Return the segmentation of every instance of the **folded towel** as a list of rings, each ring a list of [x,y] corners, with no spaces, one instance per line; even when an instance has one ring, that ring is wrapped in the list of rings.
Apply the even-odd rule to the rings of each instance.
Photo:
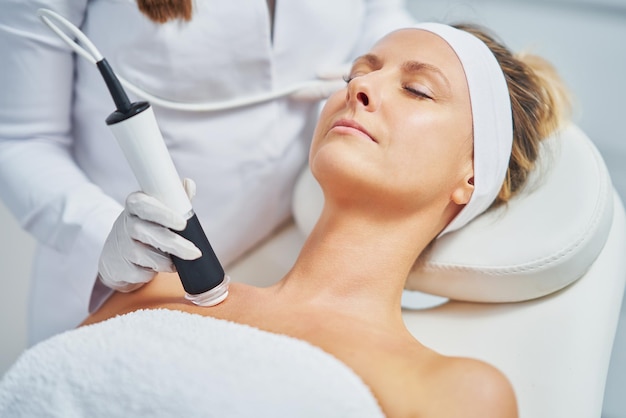
[[[307,342],[227,321],[176,311],[160,309],[138,311],[57,335],[25,351],[0,381],[0,416],[125,417],[142,416],[163,417],[382,417],[382,411],[369,389],[353,371],[334,357]]]

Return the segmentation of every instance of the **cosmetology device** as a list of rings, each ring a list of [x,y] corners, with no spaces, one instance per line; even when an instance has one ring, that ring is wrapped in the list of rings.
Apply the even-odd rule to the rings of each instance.
[[[142,190],[147,194],[156,198],[174,211],[184,216],[187,220],[186,228],[182,231],[175,231],[196,245],[202,251],[202,256],[195,260],[184,260],[172,256],[188,299],[200,306],[213,306],[223,301],[228,295],[229,278],[225,273],[210,244],[193,209],[159,130],[151,105],[146,101],[134,102],[130,101],[119,80],[106,60],[84,34],[70,22],[57,13],[41,8],[38,12],[44,22],[79,54],[97,65],[116,106],[116,110],[106,118],[106,122],[116,138]],[[59,24],[74,35],[88,50],[83,49],[54,24]]]

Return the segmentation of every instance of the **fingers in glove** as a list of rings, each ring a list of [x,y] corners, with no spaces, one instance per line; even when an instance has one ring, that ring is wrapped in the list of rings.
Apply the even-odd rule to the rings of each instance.
[[[128,260],[122,257],[111,260],[110,258],[100,257],[98,271],[101,282],[110,288],[122,292],[129,292],[138,288],[152,279],[156,274],[155,270],[140,267],[132,263]]]
[[[326,81],[320,81],[298,90],[292,93],[289,97],[296,100],[305,101],[312,101],[325,99],[335,92],[345,87],[346,84],[344,80],[328,80]]]
[[[195,197],[196,193],[196,185],[195,181],[189,178],[184,178],[183,181],[183,186],[186,193],[190,201]]]
[[[325,80],[342,79],[350,72],[353,63],[345,63],[343,64],[328,68],[319,69],[316,74],[319,79]]]
[[[138,218],[129,217],[126,226],[130,236],[135,240],[182,259],[189,260],[193,260],[199,258],[202,254],[200,250],[190,241],[186,239],[174,232],[154,223],[146,222]]]
[[[100,280],[108,287],[116,291],[123,293],[128,293],[136,290],[141,287],[145,284],[144,282],[140,283],[115,282],[109,283],[106,280],[102,279]]]
[[[144,275],[153,275],[157,272],[175,272],[176,270],[171,257],[167,254],[149,245],[144,244],[140,242],[134,242],[138,249],[127,256],[127,261],[131,263],[139,269],[143,269],[145,273],[136,274],[139,276]],[[133,282],[135,280],[128,280],[129,282]]]
[[[134,215],[146,221],[152,222],[174,230],[182,231],[186,225],[186,219],[181,215],[173,211],[162,203],[157,199],[142,192],[134,192],[127,197],[125,209],[129,214]]]

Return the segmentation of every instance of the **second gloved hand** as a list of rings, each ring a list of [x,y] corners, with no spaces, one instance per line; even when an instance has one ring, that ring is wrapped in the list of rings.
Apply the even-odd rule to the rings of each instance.
[[[290,98],[302,101],[315,101],[327,99],[330,95],[346,86],[344,78],[349,72],[352,65],[348,63],[331,68],[317,71],[317,80],[308,86],[294,92],[290,94]]]
[[[115,222],[106,240],[99,262],[98,271],[100,279],[106,286],[121,292],[129,292],[135,290],[151,280],[159,272],[176,272],[170,254],[186,260],[192,260],[201,257],[201,252],[194,244],[172,231],[185,229],[186,219],[168,208],[158,200],[141,192],[134,192],[127,197],[124,209]],[[190,200],[195,194],[195,183],[189,179],[184,179],[183,183]]]

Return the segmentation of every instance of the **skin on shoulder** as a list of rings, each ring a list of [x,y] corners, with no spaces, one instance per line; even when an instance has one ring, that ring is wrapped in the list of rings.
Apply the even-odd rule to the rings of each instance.
[[[426,416],[475,418],[518,418],[518,410],[515,393],[508,379],[497,369],[491,365],[475,359],[457,357],[453,358],[447,357],[440,368],[433,373],[431,383],[431,401],[429,405],[433,408],[432,415],[426,414]]]
[[[420,344],[410,333],[386,332],[353,323],[350,318],[344,318],[328,313],[313,314],[305,318],[303,313],[295,316],[289,312],[274,321],[261,320],[260,311],[267,312],[267,306],[264,300],[264,290],[234,282],[227,303],[208,308],[191,305],[184,297],[184,291],[176,274],[162,272],[155,279],[138,290],[130,293],[116,293],[96,312],[88,317],[80,326],[97,323],[113,317],[141,309],[162,308],[171,309],[245,323],[267,331],[287,334],[310,342],[333,355],[357,372],[375,394],[387,416],[405,416],[407,411],[412,411],[421,416],[481,418],[513,418],[518,416],[515,396],[511,384],[504,375],[491,365],[475,359],[444,356]],[[278,322],[282,326],[276,327],[272,322]],[[328,327],[319,325],[332,322]]]
[[[93,324],[104,321],[118,315],[122,315],[128,313],[141,309],[147,309],[160,307],[191,312],[195,311],[198,307],[188,302],[184,297],[185,293],[177,273],[159,273],[153,280],[135,291],[128,293],[115,292],[100,308],[99,310],[89,315],[80,325],[81,326]]]

